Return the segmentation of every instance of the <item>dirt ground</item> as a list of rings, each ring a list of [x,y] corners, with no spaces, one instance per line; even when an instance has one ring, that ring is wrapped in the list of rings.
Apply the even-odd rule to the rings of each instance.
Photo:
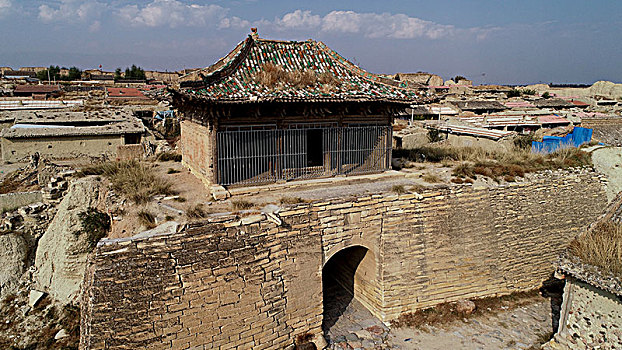
[[[471,315],[445,323],[425,323],[407,326],[386,325],[372,315],[363,305],[342,289],[335,287],[327,292],[324,329],[331,349],[392,349],[437,350],[462,349],[470,350],[487,349],[540,349],[540,345],[549,340],[556,326],[561,298],[561,287],[554,288],[531,293],[515,298],[490,299],[482,303],[478,303],[484,310],[477,310]]]

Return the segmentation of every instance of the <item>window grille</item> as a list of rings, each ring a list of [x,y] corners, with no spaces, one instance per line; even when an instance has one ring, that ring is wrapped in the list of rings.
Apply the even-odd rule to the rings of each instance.
[[[340,175],[349,175],[379,172],[389,169],[391,160],[391,140],[392,130],[391,126],[333,127],[312,127],[307,128],[260,130],[223,130],[217,132],[218,160],[218,182],[223,185],[237,185],[269,183],[284,180],[304,179]]]

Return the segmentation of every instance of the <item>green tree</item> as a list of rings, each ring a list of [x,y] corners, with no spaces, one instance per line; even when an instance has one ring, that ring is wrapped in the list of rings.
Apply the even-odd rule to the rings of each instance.
[[[82,77],[82,70],[74,66],[69,69],[69,71],[67,77],[69,81],[78,80],[80,80]]]
[[[117,68],[115,71],[114,78],[114,80],[118,80],[122,78],[121,73],[122,72],[121,68]]]

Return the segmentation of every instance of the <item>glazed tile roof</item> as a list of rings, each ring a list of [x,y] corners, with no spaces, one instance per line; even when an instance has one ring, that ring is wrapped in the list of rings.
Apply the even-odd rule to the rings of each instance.
[[[210,67],[202,70],[203,82],[193,82],[180,85],[184,94],[217,102],[230,102],[234,103],[267,101],[286,102],[380,101],[410,102],[421,100],[422,93],[406,88],[405,83],[370,73],[351,63],[321,42],[310,40],[300,42],[267,40],[249,36],[246,40],[237,45],[233,51]],[[311,70],[318,76],[324,73],[331,73],[336,79],[336,83],[326,87],[319,83],[300,88],[284,82],[273,88],[260,84],[254,75],[268,63],[282,67],[285,72]]]

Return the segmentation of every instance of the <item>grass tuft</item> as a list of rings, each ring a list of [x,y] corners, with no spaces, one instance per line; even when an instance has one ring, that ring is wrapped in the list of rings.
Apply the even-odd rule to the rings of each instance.
[[[135,160],[128,161],[107,162],[83,168],[80,172],[83,175],[102,175],[109,179],[112,189],[128,198],[138,204],[146,203],[155,195],[173,195],[172,183],[157,176],[151,167],[146,166]]]
[[[453,168],[453,176],[460,178],[467,178],[476,179],[478,175],[491,178],[498,182],[501,178],[507,181],[515,181],[517,177],[523,177],[527,173],[545,170],[563,169],[567,168],[591,165],[591,154],[576,148],[564,148],[550,154],[543,154],[533,153],[528,150],[517,147],[508,151],[491,151],[476,147],[425,146],[414,149],[396,149],[393,154],[393,158],[404,158],[416,162],[430,162],[447,164],[451,161],[460,163]]]
[[[282,204],[300,204],[305,203],[307,202],[303,199],[299,197],[282,197],[279,199],[279,203]]]
[[[569,247],[572,254],[576,256],[584,263],[596,266],[604,270],[612,273],[622,279],[622,224],[610,222],[598,223],[594,228],[583,235],[578,236],[570,243]]]
[[[399,195],[407,193],[407,191],[403,185],[393,185],[391,189],[391,191]]]
[[[159,161],[163,162],[168,161],[181,162],[182,158],[182,155],[178,153],[174,152],[161,152],[163,153],[158,154],[156,158]]]
[[[156,225],[155,216],[150,212],[146,210],[142,210],[138,212],[137,216],[138,218],[140,223],[149,229],[156,227]]]
[[[232,203],[234,210],[246,210],[251,209],[254,205],[252,202],[244,200],[238,200],[236,201],[232,201]]]
[[[207,213],[205,212],[203,204],[199,203],[200,204],[197,204],[193,207],[189,208],[186,212],[186,216],[190,219],[199,219],[207,217]]]

